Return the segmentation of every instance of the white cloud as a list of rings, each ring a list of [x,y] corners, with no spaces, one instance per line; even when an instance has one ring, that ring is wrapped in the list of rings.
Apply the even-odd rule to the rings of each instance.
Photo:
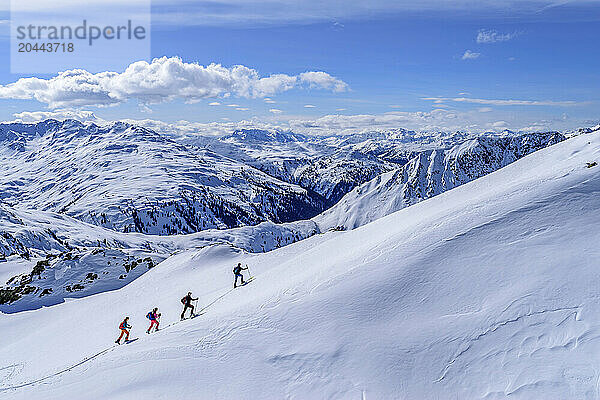
[[[468,60],[475,59],[479,58],[481,54],[470,50],[466,50],[462,57],[462,60]]]
[[[496,30],[492,30],[480,29],[477,36],[476,41],[477,43],[484,44],[503,42],[508,41],[518,36],[518,32],[510,33],[500,33]]]
[[[584,104],[584,103],[572,101],[563,101],[541,100],[520,100],[510,99],[506,100],[500,99],[484,99],[460,97],[455,98],[433,97],[426,97],[422,100],[434,101],[432,102],[437,103],[448,101],[469,103],[502,106],[572,106]]]
[[[345,27],[345,25],[337,21],[334,21],[332,25],[333,29],[338,30],[343,30]]]
[[[161,133],[180,138],[191,138],[201,135],[223,135],[242,128],[276,130],[291,130],[298,133],[313,135],[330,135],[354,133],[376,129],[380,130],[402,128],[430,132],[460,132],[479,133],[485,131],[500,131],[507,129],[529,131],[542,131],[570,129],[586,125],[585,121],[575,121],[561,117],[545,119],[530,119],[521,113],[495,111],[488,113],[482,113],[477,110],[461,112],[454,110],[435,109],[428,112],[410,112],[394,111],[381,114],[359,114],[352,115],[332,114],[316,118],[302,117],[285,117],[275,109],[270,109],[274,116],[264,119],[252,118],[238,121],[222,118],[222,122],[213,122],[207,123],[182,120],[171,122],[149,119],[134,120],[126,119],[121,121],[143,126]],[[13,114],[18,122],[37,122],[48,118],[61,119],[69,118],[104,125],[111,122],[100,118],[90,111],[58,110],[54,111],[38,111]]]
[[[316,108],[316,106],[311,104],[308,104],[304,105],[304,108]]]
[[[288,122],[289,129],[296,132],[308,134],[345,134],[371,130],[375,129],[380,130],[402,128],[427,131],[436,131],[479,130],[483,130],[482,125],[474,123],[466,113],[462,114],[442,109],[437,109],[429,112],[392,112],[380,114],[336,115],[328,115],[314,119],[295,119]]]
[[[292,118],[284,125],[279,125],[279,129],[286,129],[305,134],[346,134],[376,129],[381,130],[403,128],[419,131],[436,132],[454,132],[458,131],[474,133],[480,133],[486,131],[495,131],[499,132],[506,129],[518,130],[540,131],[559,130],[575,126],[572,122],[568,123],[560,118],[556,118],[549,120],[532,120],[522,115],[516,115],[512,112],[499,113],[495,112],[487,113],[481,113],[477,111],[460,112],[455,110],[435,109],[429,112],[408,112],[396,111],[380,114],[336,115],[327,115],[317,118]]]
[[[470,121],[465,114],[461,115],[445,110],[434,110],[430,112],[392,112],[381,114],[340,115],[342,114],[328,115],[317,118],[301,118],[295,117],[285,120],[277,119],[275,123],[255,118],[236,122],[220,122],[204,123],[185,121],[180,121],[169,123],[150,119],[144,120],[127,120],[126,122],[135,123],[157,131],[180,137],[192,137],[198,135],[221,135],[231,133],[234,129],[253,128],[273,130],[291,130],[295,132],[314,135],[329,134],[344,134],[376,129],[390,129],[402,127],[410,129],[439,131],[438,130],[454,131],[459,129],[464,130]],[[273,112],[275,118],[281,118],[278,112]],[[483,124],[475,125],[480,129],[484,129]]]
[[[483,113],[492,112],[493,110],[493,108],[489,107],[482,107],[477,109],[478,111]]]
[[[215,63],[205,66],[194,63],[186,63],[177,57],[170,58],[164,57],[155,59],[150,63],[139,61],[128,66],[124,72],[103,72],[95,74],[79,69],[62,72],[50,79],[30,78],[23,78],[13,83],[0,86],[0,98],[21,99],[34,99],[53,108],[92,106],[108,106],[122,103],[132,98],[146,104],[165,102],[180,99],[190,103],[206,98],[237,96],[249,98],[260,98],[297,88],[327,89],[336,92],[348,90],[348,84],[322,71],[311,71],[292,76],[284,74],[276,74],[261,78],[256,70],[240,65],[228,68]]]
[[[219,102],[212,102],[207,105],[211,106],[219,106],[222,104]]]
[[[274,114],[281,114],[283,111],[279,109],[271,108],[273,109],[269,109],[269,113],[270,112]]]
[[[346,108],[337,108],[336,111],[346,111]]]
[[[503,129],[507,128],[509,124],[505,121],[498,121],[491,123],[491,125],[494,128],[499,129]]]
[[[240,105],[236,104],[228,104],[225,106],[230,107],[240,107]]]
[[[249,109],[250,108],[241,107],[237,107],[236,110],[239,111],[248,111]]]
[[[74,119],[83,122],[93,122],[99,124],[105,124],[107,121],[98,117],[91,111],[64,109],[60,109],[52,111],[34,111],[32,112],[26,111],[13,114],[16,122],[30,123],[42,121],[48,119],[58,119],[56,120]]]
[[[318,88],[327,89],[331,90],[335,92],[343,92],[348,90],[348,85],[344,82],[324,72],[320,71],[311,71],[299,74],[299,79],[302,83],[307,84],[312,88]]]
[[[267,97],[263,99],[265,103],[271,104],[275,104],[277,102],[272,99],[268,97]]]
[[[153,113],[153,111],[148,105],[144,104],[139,104],[139,108],[140,112],[149,114]]]

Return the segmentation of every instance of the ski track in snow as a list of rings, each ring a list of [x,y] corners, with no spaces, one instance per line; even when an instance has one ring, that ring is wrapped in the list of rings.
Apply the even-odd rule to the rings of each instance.
[[[0,387],[0,392],[31,386],[61,375],[71,371],[78,367],[96,359],[101,356],[113,350],[121,345],[115,344],[91,356],[85,358],[81,361],[57,372],[32,381],[16,385],[5,387]],[[158,332],[155,331],[151,334],[156,334],[164,331],[190,319],[194,319],[204,314],[212,306],[232,292],[235,288],[232,288],[219,296],[198,311],[194,318],[188,318],[168,324],[160,328]],[[2,371],[5,370],[12,370],[8,375],[4,377],[4,381],[10,379],[20,365],[20,363],[6,367],[0,368],[0,378],[2,375]],[[242,329],[239,327],[229,329],[228,333],[218,333],[218,339],[213,341],[213,343],[217,343],[221,340],[223,340],[236,329]],[[248,283],[256,278],[253,276],[247,280]],[[211,347],[202,345],[204,346],[199,346],[200,349]],[[136,341],[137,337],[133,339],[129,341]],[[131,345],[128,343],[124,343],[122,345]],[[252,326],[257,326],[256,324]]]
[[[115,344],[91,356],[85,358],[81,361],[75,364],[57,372],[43,377],[32,381],[12,386],[6,387],[0,387],[0,391],[7,391],[21,388],[34,385],[55,377],[57,377],[67,372],[69,372],[80,366],[93,360],[115,349],[120,345]],[[9,375],[6,379],[10,378],[10,375]]]

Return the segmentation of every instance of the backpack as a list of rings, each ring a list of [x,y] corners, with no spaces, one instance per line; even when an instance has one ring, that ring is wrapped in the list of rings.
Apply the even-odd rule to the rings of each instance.
[[[152,320],[152,312],[150,312],[145,316],[150,320]]]
[[[187,296],[181,299],[181,303],[185,305],[187,301]]]
[[[233,272],[235,275],[236,273],[236,275],[241,273],[242,268],[240,266],[236,266],[237,267],[234,267]]]

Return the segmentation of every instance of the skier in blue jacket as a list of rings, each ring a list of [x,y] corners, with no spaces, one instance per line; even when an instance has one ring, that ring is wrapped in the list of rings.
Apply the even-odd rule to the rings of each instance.
[[[147,331],[147,334],[149,334],[153,326],[156,325],[155,330],[156,331],[158,331],[159,327],[159,320],[161,315],[162,314],[158,313],[158,308],[154,308],[153,310],[148,313],[146,317],[151,321],[150,325]]]

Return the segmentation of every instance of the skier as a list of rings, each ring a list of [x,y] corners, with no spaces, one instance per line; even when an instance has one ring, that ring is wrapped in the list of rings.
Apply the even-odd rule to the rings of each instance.
[[[126,343],[129,339],[129,330],[133,327],[128,324],[129,317],[126,317],[121,323],[118,328],[122,331],[119,337],[115,342],[117,344],[121,344],[120,341],[124,334],[125,336],[125,341]]]
[[[161,315],[162,314],[158,313],[157,314],[158,308],[154,308],[153,310],[148,313],[146,317],[151,321],[150,325],[147,331],[147,334],[149,334],[153,326],[156,325],[155,331],[159,331],[159,319]]]
[[[185,319],[184,315],[188,308],[191,308],[191,317],[195,317],[194,310],[194,306],[190,303],[199,299],[197,298],[192,298],[192,292],[188,292],[187,296],[186,296],[180,300],[184,306],[183,312],[182,312],[181,316],[181,320]]]
[[[235,275],[234,288],[238,287],[237,286],[237,283],[238,277],[241,278],[241,285],[243,285],[247,282],[244,281],[244,278],[241,272],[243,270],[248,270],[248,267],[243,268],[241,265],[241,263],[237,263],[239,264],[233,269],[234,277]]]

